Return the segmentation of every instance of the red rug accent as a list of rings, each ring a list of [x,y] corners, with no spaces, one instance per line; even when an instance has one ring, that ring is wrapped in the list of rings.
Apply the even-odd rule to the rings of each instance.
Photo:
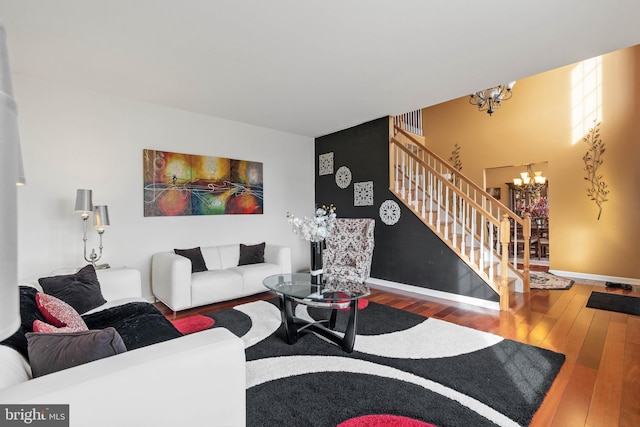
[[[357,306],[358,310],[362,310],[366,308],[368,306],[369,302],[368,300],[364,298],[360,298],[357,302]],[[342,310],[349,310],[348,306],[347,308],[339,309]],[[339,301],[339,302],[343,302],[343,301]],[[340,295],[337,296],[340,297]],[[346,301],[344,301],[344,302],[348,302]]]
[[[209,317],[198,314],[184,318],[170,321],[174,327],[180,332],[184,334],[189,334],[197,332],[208,329],[215,323],[214,319]]]
[[[401,416],[387,415],[381,414],[383,415],[369,415],[353,418],[341,423],[336,427],[435,427],[437,426],[417,420]]]

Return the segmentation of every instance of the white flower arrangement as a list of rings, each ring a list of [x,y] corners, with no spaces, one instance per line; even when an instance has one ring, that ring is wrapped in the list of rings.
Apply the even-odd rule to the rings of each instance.
[[[332,204],[328,207],[324,205],[316,210],[314,217],[305,217],[302,219],[296,217],[287,211],[286,217],[288,221],[292,226],[292,231],[302,239],[311,242],[320,242],[330,235],[335,226],[336,214],[336,209]]]

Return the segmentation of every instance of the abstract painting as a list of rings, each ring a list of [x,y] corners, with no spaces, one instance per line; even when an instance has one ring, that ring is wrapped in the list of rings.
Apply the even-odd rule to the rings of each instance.
[[[259,162],[207,156],[185,154],[154,150],[143,149],[144,198],[144,217],[204,215],[241,214],[263,214],[263,165]]]

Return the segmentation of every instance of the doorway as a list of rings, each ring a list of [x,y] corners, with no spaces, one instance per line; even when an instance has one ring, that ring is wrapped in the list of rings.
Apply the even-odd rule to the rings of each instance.
[[[551,249],[549,229],[550,217],[550,185],[546,178],[544,184],[533,185],[533,178],[530,185],[516,184],[514,178],[522,178],[521,174],[528,171],[543,177],[548,176],[548,161],[519,165],[510,165],[488,168],[484,168],[484,177],[486,190],[508,208],[521,217],[526,213],[531,214],[532,224],[532,230],[530,260],[532,265],[548,266]]]

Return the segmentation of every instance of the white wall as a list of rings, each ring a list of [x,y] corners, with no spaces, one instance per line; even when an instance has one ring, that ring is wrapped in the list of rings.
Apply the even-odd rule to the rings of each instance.
[[[264,241],[291,246],[293,270],[308,267],[308,244],[294,237],[284,215],[288,210],[298,215],[312,214],[314,207],[314,139],[174,109],[51,84],[31,77],[16,75],[13,80],[19,109],[19,123],[28,185],[18,189],[18,279],[22,281],[47,275],[55,269],[79,267],[85,264],[82,253],[82,221],[74,209],[76,188],[93,189],[94,204],[108,204],[111,223],[104,234],[104,254],[101,261],[113,265],[134,267],[142,272],[144,295],[150,296],[150,261],[153,253],[181,248],[231,243],[256,243]],[[144,148],[263,162],[264,186],[264,215],[230,215],[144,218],[143,213],[143,195],[142,152]],[[92,225],[87,247],[97,249],[98,239]]]

